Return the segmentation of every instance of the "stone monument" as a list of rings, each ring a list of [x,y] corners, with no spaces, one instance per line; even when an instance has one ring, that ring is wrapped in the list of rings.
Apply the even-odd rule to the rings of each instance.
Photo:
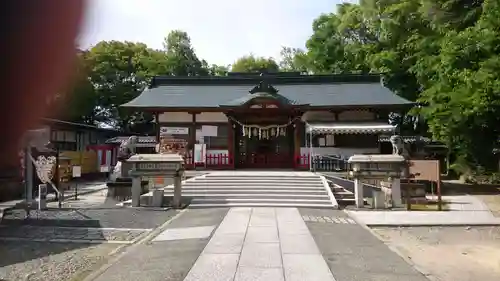
[[[181,208],[181,184],[184,171],[184,159],[180,154],[174,153],[169,153],[165,154],[137,154],[130,157],[127,162],[133,165],[130,174],[132,177],[132,207],[139,207],[141,203],[140,182],[143,177],[149,177],[160,176],[174,178],[174,195],[172,203],[172,207],[177,208]],[[163,188],[154,188],[150,204],[154,207],[161,207],[163,204]]]
[[[348,161],[351,165],[350,176],[354,178],[355,200],[357,208],[364,208],[364,190],[362,180],[366,178],[373,179],[390,179],[382,183],[378,191],[382,191],[390,197],[389,200],[391,207],[394,207],[402,205],[401,179],[407,177],[408,171],[407,159],[402,155],[403,151],[402,138],[396,135],[391,137],[391,142],[393,145],[393,154],[363,155],[354,155],[350,157]]]

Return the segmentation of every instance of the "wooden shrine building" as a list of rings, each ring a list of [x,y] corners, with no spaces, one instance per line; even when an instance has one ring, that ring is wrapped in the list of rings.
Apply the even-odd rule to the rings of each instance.
[[[311,150],[316,155],[332,155],[342,158],[361,153],[381,153],[379,139],[380,135],[392,135],[395,127],[388,124],[387,115],[391,112],[401,112],[409,109],[413,103],[400,97],[382,85],[380,75],[304,75],[296,73],[255,74],[251,73],[230,73],[226,77],[154,77],[150,87],[133,100],[121,106],[133,110],[154,112],[157,123],[157,143],[164,134],[187,140],[187,149],[186,162],[189,167],[200,166],[231,169],[248,168],[306,168],[309,164]]]

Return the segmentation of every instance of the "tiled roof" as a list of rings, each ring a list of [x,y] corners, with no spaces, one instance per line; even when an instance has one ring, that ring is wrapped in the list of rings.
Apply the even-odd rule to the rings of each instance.
[[[308,132],[312,132],[314,134],[332,133],[335,134],[369,134],[386,133],[390,133],[394,131],[395,127],[389,124],[371,122],[369,123],[349,123],[335,122],[333,123],[310,123],[307,128]]]
[[[296,104],[308,104],[312,106],[366,106],[409,105],[413,103],[395,94],[381,84],[380,77],[376,75],[354,76],[317,75],[311,76],[303,75],[299,77],[287,77],[281,78],[277,77],[265,78],[278,90],[280,95]],[[249,92],[263,77],[229,77],[202,77],[156,78],[153,88],[146,90],[133,100],[121,106],[132,108],[174,108],[185,107],[216,108],[222,105],[233,104],[237,101],[245,101],[249,96]]]

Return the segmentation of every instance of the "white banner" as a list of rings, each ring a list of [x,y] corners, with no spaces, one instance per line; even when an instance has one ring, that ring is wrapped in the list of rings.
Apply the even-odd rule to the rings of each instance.
[[[195,144],[194,147],[194,163],[204,163],[205,161],[206,149],[206,145],[204,144]]]
[[[202,128],[202,132],[203,136],[216,137],[217,137],[218,126],[203,125]]]
[[[160,135],[188,135],[189,133],[189,128],[185,127],[160,127]]]

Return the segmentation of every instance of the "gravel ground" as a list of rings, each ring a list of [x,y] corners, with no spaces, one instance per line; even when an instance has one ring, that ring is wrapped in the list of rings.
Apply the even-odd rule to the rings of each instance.
[[[21,210],[14,210],[12,213],[5,216],[2,222],[3,225],[14,225],[18,226],[23,225],[49,226],[58,227],[92,227],[115,228],[154,228],[159,226],[172,217],[177,214],[176,210],[149,209],[145,208],[89,208],[87,209],[51,209],[38,213],[32,211],[31,219],[25,220],[25,212]]]
[[[106,229],[73,227],[69,228],[53,227],[23,226],[11,226],[9,227],[0,227],[0,241],[10,239],[14,239],[19,238],[24,240],[28,239],[35,240],[53,240],[60,239],[83,240],[102,240],[125,241],[132,241],[149,230],[131,229]]]
[[[78,276],[83,277],[83,271],[89,272],[105,262],[111,252],[121,246],[114,244],[76,244],[25,242],[21,243],[17,242],[0,242],[0,280],[15,281],[24,281],[28,274],[33,273],[28,280],[33,281],[75,281],[80,280]]]
[[[500,227],[410,227],[404,228],[376,228],[372,229],[385,243],[395,248],[402,255],[413,262],[423,272],[435,280],[448,281],[471,281],[475,280],[490,281],[500,281]]]

